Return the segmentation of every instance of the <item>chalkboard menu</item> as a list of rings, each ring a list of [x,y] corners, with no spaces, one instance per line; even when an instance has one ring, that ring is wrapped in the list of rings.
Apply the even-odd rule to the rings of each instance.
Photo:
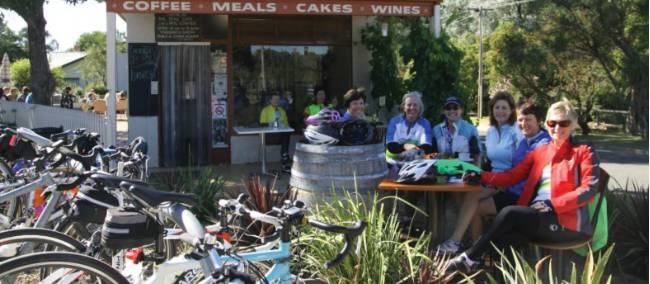
[[[179,42],[196,41],[200,39],[201,35],[201,20],[200,15],[192,14],[155,14],[155,37],[157,42]]]
[[[134,116],[158,116],[160,91],[158,87],[159,83],[158,75],[160,62],[158,45],[155,43],[128,43],[129,79],[129,115]]]

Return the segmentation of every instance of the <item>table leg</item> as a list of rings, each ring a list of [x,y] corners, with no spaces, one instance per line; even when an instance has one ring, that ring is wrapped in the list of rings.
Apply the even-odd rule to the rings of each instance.
[[[436,242],[438,238],[438,215],[437,192],[427,192],[427,199],[428,203],[427,206],[429,217],[429,231],[432,237],[432,241]]]
[[[261,132],[263,133],[260,133],[261,142],[262,152],[262,173],[265,174],[267,173],[266,168],[266,156],[265,137],[265,133]]]

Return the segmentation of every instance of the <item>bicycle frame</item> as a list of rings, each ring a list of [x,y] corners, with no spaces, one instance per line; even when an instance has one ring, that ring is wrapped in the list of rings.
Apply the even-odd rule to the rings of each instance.
[[[36,180],[24,185],[24,182],[20,182],[5,186],[0,189],[1,192],[12,188],[7,192],[0,193],[0,202],[4,202],[30,193],[38,188],[43,188],[56,184],[53,178],[47,173]],[[44,227],[49,218],[54,211],[57,202],[48,202],[42,213],[39,217],[35,225],[37,227]],[[10,227],[10,222],[9,217],[0,214],[0,229],[6,229]],[[51,200],[58,200],[62,193],[63,192],[54,191]]]
[[[210,257],[216,263],[223,265],[227,263],[238,262],[244,260],[253,262],[270,261],[275,261],[275,263],[265,275],[264,280],[271,282],[278,281],[282,284],[291,284],[290,261],[291,247],[290,242],[279,242],[278,248],[274,249],[263,248],[258,251],[237,254],[236,256],[225,255],[223,256],[219,255],[215,249],[208,252],[209,256],[200,260],[189,259],[183,255],[177,256],[165,262],[158,266],[154,274],[143,282],[134,282],[143,284],[164,283],[173,283],[181,273],[192,270],[203,270],[202,262],[206,261],[210,261]],[[200,283],[209,283],[211,277],[203,275],[207,278]],[[258,283],[264,283],[261,279]]]

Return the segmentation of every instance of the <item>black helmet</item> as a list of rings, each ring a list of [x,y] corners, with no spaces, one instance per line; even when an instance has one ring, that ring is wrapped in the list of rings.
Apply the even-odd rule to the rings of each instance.
[[[309,125],[304,132],[304,137],[308,140],[310,144],[315,144],[319,145],[322,144],[333,145],[339,143],[339,133],[338,129],[337,129],[332,126],[328,124],[322,124],[318,125]]]
[[[344,144],[349,145],[362,145],[370,143],[374,136],[374,126],[370,124],[366,121],[362,119],[356,119],[347,121],[343,124],[340,131],[341,135],[341,140]]]

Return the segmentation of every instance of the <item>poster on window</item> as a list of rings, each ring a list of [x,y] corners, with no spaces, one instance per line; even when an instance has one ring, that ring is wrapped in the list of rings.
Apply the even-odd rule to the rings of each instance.
[[[228,87],[227,62],[227,57],[225,52],[221,50],[214,50],[212,53],[212,89],[211,99],[212,115],[212,144],[213,148],[228,148],[228,122],[227,105]]]
[[[228,127],[227,122],[227,100],[217,100],[212,102],[212,136],[212,144],[213,148],[227,148],[228,144],[226,143],[227,139],[227,131]]]

